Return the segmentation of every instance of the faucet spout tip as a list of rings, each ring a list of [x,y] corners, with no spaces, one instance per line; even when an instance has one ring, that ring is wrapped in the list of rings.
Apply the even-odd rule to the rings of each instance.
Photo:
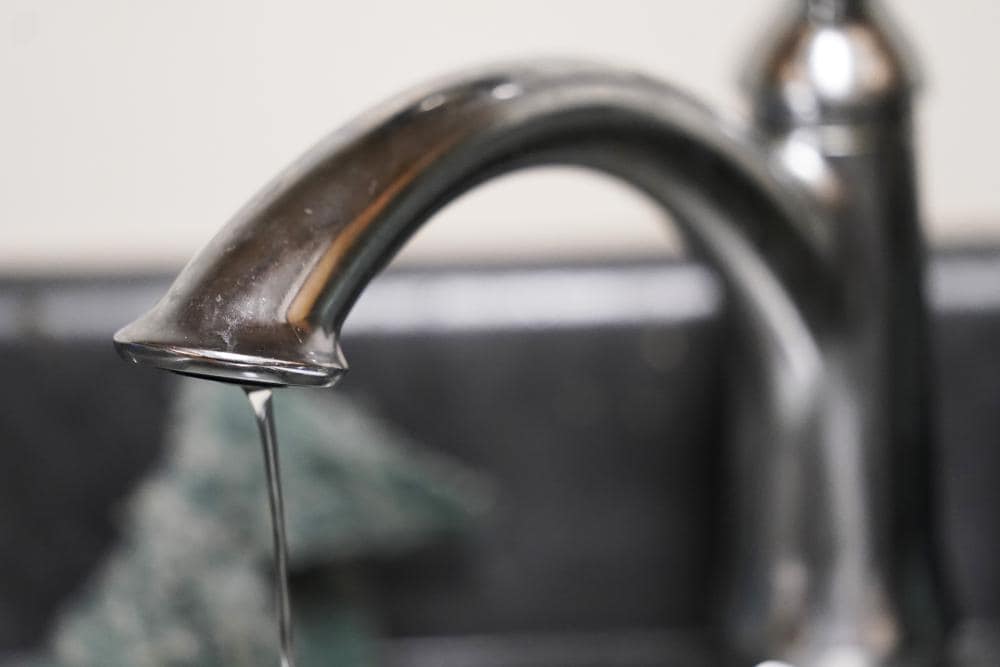
[[[165,336],[162,329],[156,326],[151,313],[120,329],[114,336],[114,347],[122,358],[132,363],[148,365],[189,376],[244,385],[324,387],[332,386],[346,373],[348,366],[339,346],[335,343],[313,348],[306,343],[295,347],[279,346],[283,353],[279,355],[268,345],[251,345],[228,349],[214,344],[200,344],[186,336]],[[296,350],[297,354],[288,354],[289,350]]]

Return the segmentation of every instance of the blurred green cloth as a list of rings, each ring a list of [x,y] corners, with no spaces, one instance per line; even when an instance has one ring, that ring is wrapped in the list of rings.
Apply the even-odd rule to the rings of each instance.
[[[261,447],[250,407],[239,387],[192,381],[183,382],[164,463],[134,491],[123,510],[122,539],[99,573],[63,612],[52,633],[51,656],[34,663],[69,667],[274,666],[278,664],[276,623],[273,605],[271,539]],[[350,593],[353,587],[348,564],[364,557],[397,555],[462,529],[489,504],[489,487],[478,475],[448,459],[423,450],[357,404],[329,391],[277,390],[275,405],[292,572],[309,571],[310,590],[293,597],[299,667],[333,664],[344,667],[376,664],[377,617]]]

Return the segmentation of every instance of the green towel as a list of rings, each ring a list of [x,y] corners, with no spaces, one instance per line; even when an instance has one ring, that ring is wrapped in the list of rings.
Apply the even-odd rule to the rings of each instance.
[[[248,401],[237,387],[187,380],[183,382],[165,463],[137,488],[124,507],[121,542],[86,589],[63,612],[52,634],[51,655],[36,663],[72,667],[272,666],[278,665],[271,568],[271,541],[261,449]],[[277,390],[275,404],[292,572],[307,570],[315,587],[295,605],[299,667],[334,664],[345,667],[376,664],[377,617],[349,591],[358,588],[348,564],[366,556],[395,556],[461,530],[490,505],[489,485],[477,474],[441,456],[423,450],[357,404],[329,391]]]

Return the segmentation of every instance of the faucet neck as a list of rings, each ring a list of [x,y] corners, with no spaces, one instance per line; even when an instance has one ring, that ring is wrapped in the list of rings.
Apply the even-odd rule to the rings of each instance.
[[[322,142],[248,204],[181,273],[168,295],[154,310],[116,335],[119,349],[127,358],[186,373],[270,384],[330,385],[345,369],[337,349],[340,326],[361,290],[432,213],[479,182],[500,173],[536,164],[569,164],[593,168],[629,182],[673,212],[694,242],[715,262],[760,327],[756,335],[773,359],[769,367],[787,369],[793,383],[808,384],[815,369],[818,333],[829,321],[825,296],[838,294],[821,222],[803,194],[775,176],[763,154],[736,128],[722,127],[715,115],[675,90],[636,73],[554,61],[485,71],[415,91]]]

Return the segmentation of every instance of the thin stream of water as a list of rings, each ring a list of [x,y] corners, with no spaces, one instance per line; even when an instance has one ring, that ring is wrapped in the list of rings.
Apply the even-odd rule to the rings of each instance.
[[[261,438],[263,449],[271,517],[275,566],[275,585],[280,647],[280,667],[294,667],[294,659],[290,597],[288,585],[288,552],[285,530],[284,511],[276,433],[272,405],[272,391],[266,388],[246,386],[244,390],[254,411]]]

